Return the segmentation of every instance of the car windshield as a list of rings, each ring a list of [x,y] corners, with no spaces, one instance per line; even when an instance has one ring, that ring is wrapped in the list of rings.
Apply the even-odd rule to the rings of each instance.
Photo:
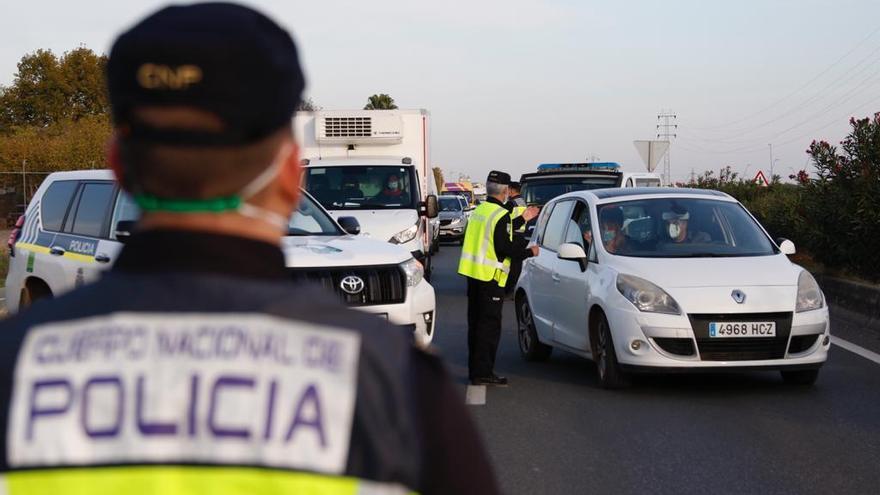
[[[303,194],[298,207],[297,211],[293,214],[289,223],[288,235],[293,236],[332,235],[343,235],[343,233],[327,212],[322,209],[308,194]]]
[[[556,197],[569,192],[612,187],[616,187],[620,178],[612,176],[608,177],[573,178],[541,179],[527,182],[523,184],[522,195],[525,199],[526,203],[530,205],[543,205]]]
[[[459,198],[455,197],[440,197],[439,199],[440,207],[441,211],[448,212],[458,212],[462,211],[462,203]]]
[[[390,209],[413,208],[416,203],[414,198],[417,192],[414,185],[412,167],[390,166],[340,166],[338,167],[307,167],[306,172],[306,188],[324,208],[333,210],[342,209]]]
[[[600,205],[597,209],[598,224],[594,228],[594,238],[601,239],[607,252],[624,256],[657,258],[765,256],[776,254],[777,249],[757,223],[740,204],[727,201],[687,198],[662,198],[656,199],[633,200]]]

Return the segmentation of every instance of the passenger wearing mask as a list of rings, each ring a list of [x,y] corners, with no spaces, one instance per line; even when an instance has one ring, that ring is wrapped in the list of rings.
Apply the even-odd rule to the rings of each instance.
[[[620,207],[608,206],[601,209],[599,213],[599,218],[600,230],[602,237],[602,241],[606,251],[611,254],[619,254],[625,250],[627,242],[625,234],[623,232],[623,214]]]

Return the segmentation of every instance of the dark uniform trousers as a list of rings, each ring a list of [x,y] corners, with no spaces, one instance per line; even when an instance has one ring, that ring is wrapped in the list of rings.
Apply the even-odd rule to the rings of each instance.
[[[469,379],[487,377],[493,373],[497,349],[500,340],[502,313],[505,291],[497,282],[493,280],[486,282],[467,277],[468,311],[468,352]]]

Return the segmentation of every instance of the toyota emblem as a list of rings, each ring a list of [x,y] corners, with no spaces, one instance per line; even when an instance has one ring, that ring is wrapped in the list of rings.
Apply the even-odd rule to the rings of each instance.
[[[737,290],[732,291],[731,296],[734,300],[735,302],[739,304],[743,304],[745,302],[746,296],[742,291],[737,289]]]
[[[355,275],[350,275],[343,278],[340,283],[340,287],[342,291],[348,294],[352,295],[356,295],[360,293],[364,290],[365,286],[363,279]]]

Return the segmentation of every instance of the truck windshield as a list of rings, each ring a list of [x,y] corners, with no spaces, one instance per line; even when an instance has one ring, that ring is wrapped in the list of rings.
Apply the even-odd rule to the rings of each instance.
[[[543,205],[552,199],[563,194],[576,191],[614,187],[618,185],[619,177],[611,176],[606,177],[541,179],[525,182],[523,186],[522,194],[527,204],[532,205]]]
[[[293,236],[332,235],[332,236],[343,235],[343,233],[327,212],[322,209],[308,194],[303,194],[297,209],[292,216],[288,226],[288,235]]]
[[[311,166],[306,169],[306,188],[324,208],[335,210],[344,209],[407,209],[415,207],[416,187],[414,183],[412,167],[390,166],[352,166],[318,167]]]

